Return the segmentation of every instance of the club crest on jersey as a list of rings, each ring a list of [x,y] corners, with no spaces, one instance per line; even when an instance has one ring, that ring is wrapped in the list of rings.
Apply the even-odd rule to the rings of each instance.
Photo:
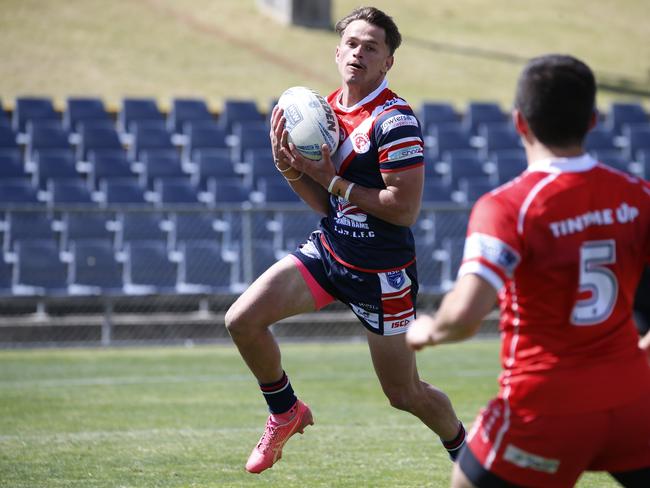
[[[370,148],[370,141],[368,136],[364,133],[356,133],[352,135],[352,140],[355,151],[358,154],[362,154],[368,152]]]
[[[387,272],[386,276],[388,282],[390,286],[396,289],[400,289],[405,282],[405,278],[402,270],[398,270],[400,271],[395,271]]]

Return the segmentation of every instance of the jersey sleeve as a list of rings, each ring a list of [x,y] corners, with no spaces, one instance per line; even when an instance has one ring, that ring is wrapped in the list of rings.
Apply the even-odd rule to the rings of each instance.
[[[521,246],[516,227],[516,214],[492,196],[488,194],[482,197],[475,205],[471,213],[465,243],[462,262],[458,273],[458,277],[468,274],[477,274],[490,283],[498,293],[506,281],[512,278],[515,270],[521,260]]]
[[[381,172],[391,172],[400,171],[424,164],[424,147],[420,124],[409,106],[394,107],[382,113],[374,122],[374,136],[376,140],[378,149],[379,168]]]

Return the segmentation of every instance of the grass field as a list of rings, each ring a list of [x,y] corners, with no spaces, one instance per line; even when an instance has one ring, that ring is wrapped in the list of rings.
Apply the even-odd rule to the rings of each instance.
[[[226,97],[254,98],[264,110],[283,90],[292,85],[306,85],[325,93],[335,89],[339,82],[334,63],[334,52],[338,39],[335,32],[283,26],[260,13],[254,0],[77,0],[55,1],[29,0],[2,0],[0,15],[0,49],[2,53],[0,93],[3,102],[11,104],[15,96],[34,94],[54,97],[60,107],[70,95],[100,96],[116,108],[124,96],[154,96],[166,107],[173,96],[205,97],[217,111]],[[511,105],[515,81],[525,59],[546,52],[569,52],[586,60],[603,80],[644,89],[647,95],[650,84],[650,30],[647,0],[572,0],[547,0],[543,2],[528,0],[439,0],[435,2],[377,0],[370,2],[394,16],[405,39],[389,77],[392,87],[416,107],[423,100],[449,100],[462,110],[468,100],[498,100],[505,108]],[[360,3],[356,0],[332,0],[332,20],[339,19]],[[600,98],[601,106],[624,95],[602,90]]]
[[[389,408],[374,376],[365,343],[297,343],[284,345],[284,362],[298,394],[313,407],[316,425],[290,441],[279,464],[261,475],[250,475],[243,470],[245,460],[260,434],[267,414],[256,386],[233,346],[176,348],[0,351],[0,486],[9,487],[428,487],[447,487],[451,465],[435,437],[413,417]],[[461,418],[469,425],[478,409],[495,391],[498,366],[496,339],[474,341],[424,352],[419,355],[421,374],[449,393]],[[616,487],[605,474],[589,474],[580,481],[579,488]]]

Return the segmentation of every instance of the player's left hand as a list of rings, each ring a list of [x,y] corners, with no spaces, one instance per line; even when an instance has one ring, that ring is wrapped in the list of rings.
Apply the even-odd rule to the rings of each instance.
[[[410,326],[406,334],[406,342],[408,347],[416,351],[420,350],[426,346],[435,345],[432,334],[435,323],[434,318],[428,315],[423,315],[415,320]]]

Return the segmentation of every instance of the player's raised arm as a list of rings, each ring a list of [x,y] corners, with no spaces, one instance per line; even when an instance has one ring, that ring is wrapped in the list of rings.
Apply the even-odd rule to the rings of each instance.
[[[426,346],[462,340],[472,336],[477,332],[483,319],[492,309],[496,303],[497,293],[493,286],[478,275],[472,274],[466,274],[460,278],[452,290],[444,297],[438,310],[433,317],[425,315],[418,317],[410,327],[406,335],[407,344],[414,350],[419,350]]]

